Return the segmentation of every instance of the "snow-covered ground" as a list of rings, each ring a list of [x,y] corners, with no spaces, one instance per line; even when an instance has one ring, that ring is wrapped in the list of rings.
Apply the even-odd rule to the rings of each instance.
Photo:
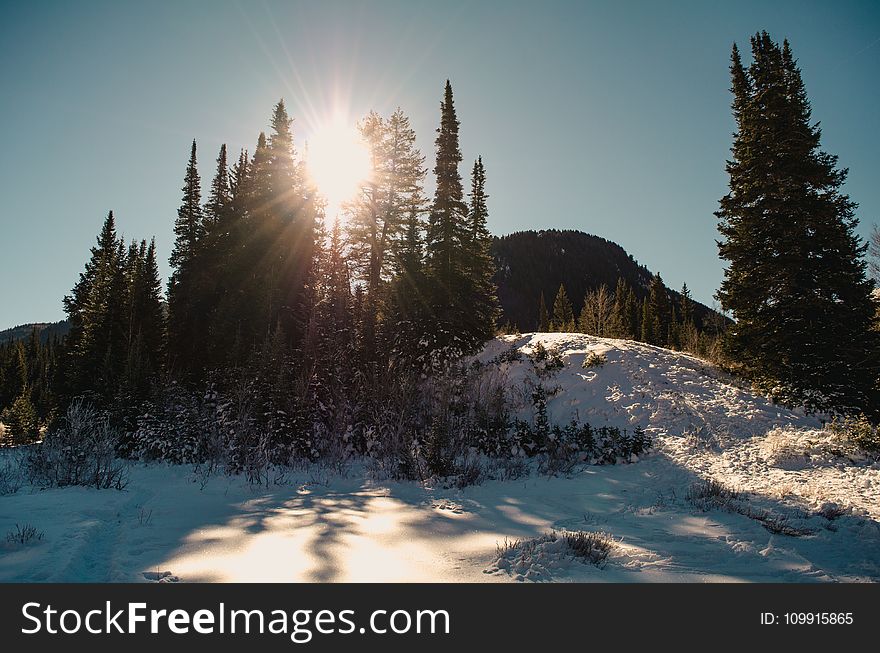
[[[564,479],[533,476],[513,481],[492,481],[459,490],[408,483],[370,481],[359,466],[343,477],[320,469],[293,473],[279,485],[251,487],[240,478],[202,477],[187,467],[134,465],[125,491],[70,488],[39,491],[25,487],[0,499],[0,536],[28,522],[44,533],[42,538],[25,545],[0,541],[0,581],[150,581],[170,573],[163,581],[627,581],[880,581],[880,464],[831,455],[818,419],[775,407],[697,358],[637,343],[571,334],[535,334],[498,339],[480,355],[481,361],[508,360],[494,365],[512,389],[522,389],[522,413],[527,415],[528,385],[540,381],[549,391],[548,410],[554,421],[565,423],[573,417],[597,425],[643,426],[658,439],[654,453],[633,464],[587,467]],[[614,542],[607,561],[600,568],[572,557],[560,538],[567,531],[606,532]],[[711,477],[742,493],[731,505],[694,505],[688,491]],[[528,356],[510,361],[511,346],[528,354],[539,340],[561,357],[564,367],[539,374]],[[605,365],[583,368],[582,363],[592,350],[605,355]],[[559,537],[531,541],[554,530]]]

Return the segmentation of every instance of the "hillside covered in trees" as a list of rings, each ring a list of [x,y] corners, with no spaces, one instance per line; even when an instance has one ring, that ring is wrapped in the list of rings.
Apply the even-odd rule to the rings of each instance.
[[[62,339],[69,331],[69,323],[66,319],[61,321],[49,323],[28,323],[19,325],[0,331],[0,343],[26,339],[31,337],[33,331],[36,330],[39,335],[40,340],[45,343],[53,339]]]
[[[618,244],[597,236],[574,230],[547,229],[522,231],[492,239],[492,253],[496,263],[495,280],[502,312],[500,323],[526,332],[539,330],[539,306],[541,293],[550,307],[560,285],[564,285],[575,314],[581,314],[587,291],[595,291],[604,285],[612,292],[621,278],[633,289],[637,299],[641,300],[648,295],[653,274],[644,266],[640,264]],[[693,301],[693,320],[700,330],[711,319],[725,323],[724,318],[701,303]],[[681,294],[669,289],[669,296],[676,302],[680,301]]]

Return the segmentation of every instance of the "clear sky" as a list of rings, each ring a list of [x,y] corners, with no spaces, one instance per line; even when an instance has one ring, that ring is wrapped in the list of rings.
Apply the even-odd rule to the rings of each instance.
[[[716,255],[714,210],[727,185],[723,167],[731,139],[728,61],[732,41],[746,48],[750,34],[766,28],[777,41],[788,36],[801,65],[816,120],[823,125],[823,146],[851,170],[846,190],[859,205],[862,236],[880,219],[880,2],[606,1],[551,2],[289,1],[0,2],[0,329],[20,323],[62,319],[61,297],[73,286],[107,211],[112,209],[126,238],[156,236],[165,276],[190,140],[197,138],[203,184],[207,190],[220,143],[227,142],[231,152],[253,145],[278,98],[286,98],[299,145],[320,118],[340,108],[355,120],[372,108],[385,115],[399,105],[410,117],[430,163],[443,83],[451,78],[461,127],[464,174],[479,153],[486,163],[493,233],[554,227],[579,229],[616,241],[676,289],[686,280],[697,299],[709,303],[721,279],[723,265]]]

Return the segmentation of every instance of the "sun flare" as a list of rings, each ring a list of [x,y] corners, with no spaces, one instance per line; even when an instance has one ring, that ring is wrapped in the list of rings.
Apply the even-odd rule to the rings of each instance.
[[[327,202],[327,216],[331,218],[336,217],[340,212],[342,204],[354,198],[361,183],[368,178],[371,167],[370,153],[357,128],[340,115],[336,115],[330,120],[318,126],[308,140],[307,167],[312,180]]]

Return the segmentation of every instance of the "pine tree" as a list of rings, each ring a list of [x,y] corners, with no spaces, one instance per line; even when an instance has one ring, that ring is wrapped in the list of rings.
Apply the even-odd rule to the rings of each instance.
[[[334,222],[326,252],[322,257],[319,269],[321,281],[318,298],[308,336],[310,352],[314,358],[316,381],[323,389],[323,396],[318,399],[327,410],[331,401],[337,407],[345,402],[353,380],[353,373],[359,366],[356,360],[356,342],[353,317],[353,297],[351,289],[351,281],[338,217]]]
[[[733,112],[737,127],[727,168],[731,190],[719,203],[719,254],[729,262],[717,297],[734,318],[725,342],[725,354],[749,377],[779,400],[813,409],[875,410],[874,395],[878,373],[877,336],[871,329],[875,310],[870,295],[872,287],[865,274],[864,246],[856,234],[855,204],[840,191],[848,170],[837,168],[837,157],[820,151],[820,129],[811,122],[811,112],[801,75],[786,40],[781,48],[764,31],[751,38],[753,62],[746,70],[735,45],[731,57]]]
[[[676,327],[676,343],[682,349],[695,353],[700,353],[700,335],[695,323],[694,310],[694,302],[688,286],[684,283],[680,292],[679,311],[679,317]]]
[[[407,117],[399,107],[386,121],[373,111],[360,123],[360,131],[371,152],[372,170],[357,199],[348,206],[351,216],[348,227],[349,239],[352,246],[352,258],[356,261],[365,284],[364,344],[366,360],[374,361],[378,354],[375,341],[379,315],[383,310],[383,301],[387,296],[386,287],[392,271],[413,270],[417,260],[421,267],[421,218],[425,205],[422,186],[425,174],[424,157],[416,147],[416,137]],[[391,315],[390,319],[395,322],[399,317]],[[411,286],[405,283],[398,290]],[[406,315],[404,319],[409,320],[413,315]]]
[[[216,171],[212,181],[210,195],[204,211],[204,223],[205,231],[209,234],[216,230],[223,220],[224,213],[229,209],[232,197],[231,192],[229,171],[227,159],[227,148],[225,142],[221,147],[218,155]]]
[[[628,285],[623,277],[619,277],[613,294],[613,299],[608,327],[610,337],[619,338],[627,338],[627,318],[625,308]]]
[[[684,283],[680,292],[681,297],[680,300],[680,315],[682,324],[692,324],[694,320],[694,311],[693,300],[689,289],[686,282]]]
[[[669,330],[672,323],[671,304],[667,290],[659,273],[653,276],[649,289],[648,302],[648,318],[651,322],[649,329],[645,333],[648,337],[645,341],[649,343],[664,347],[669,346]]]
[[[461,326],[464,322],[466,309],[462,301],[465,289],[464,246],[466,239],[467,207],[463,199],[462,182],[458,167],[462,159],[459,143],[459,122],[456,115],[451,84],[447,80],[441,108],[441,121],[436,142],[437,153],[434,171],[436,186],[433,203],[430,210],[426,241],[428,282],[432,296],[431,307],[434,327],[429,336],[433,338],[432,350],[440,351],[450,348],[468,349],[477,343],[471,342],[461,343]]]
[[[552,318],[550,324],[550,330],[554,332],[573,332],[575,328],[575,321],[574,312],[570,301],[567,295],[564,285],[561,284],[558,290],[554,301]]]
[[[65,393],[68,398],[88,394],[98,401],[107,401],[115,394],[125,361],[125,320],[124,316],[126,301],[124,247],[117,235],[114,217],[111,210],[104,222],[96,246],[91,249],[91,256],[70,295],[65,297],[64,304],[71,326],[66,345]]]
[[[465,302],[469,309],[464,327],[469,337],[478,342],[483,342],[493,337],[498,316],[500,312],[494,279],[495,271],[495,262],[490,250],[491,238],[487,225],[488,214],[485,169],[480,156],[473,165],[472,178],[472,185],[465,244],[465,272],[467,284],[467,296]]]
[[[201,202],[201,182],[197,167],[197,142],[193,140],[182,191],[183,195],[182,203],[178,210],[177,219],[174,226],[174,231],[176,238],[174,247],[170,259],[171,266],[177,269],[184,267],[195,258],[198,243],[204,233],[205,225]]]
[[[538,331],[543,333],[550,332],[550,320],[548,310],[547,308],[543,291],[542,290],[540,297],[538,319]]]
[[[249,212],[250,200],[250,160],[247,150],[243,149],[228,174],[228,201],[216,215],[216,223],[212,226],[203,254],[208,258],[204,267],[213,285],[212,309],[204,337],[208,366],[212,369],[241,365],[250,353],[251,333],[251,296],[249,291],[253,274],[253,265],[249,258],[250,251],[247,247],[251,236]],[[222,176],[219,169],[215,175],[215,181]]]
[[[652,311],[652,306],[647,295],[641,303],[640,321],[640,335],[639,340],[648,343],[655,343],[655,338],[654,328],[656,323],[655,317]]]
[[[282,98],[275,106],[270,124],[272,130],[268,142],[268,158],[267,162],[270,222],[274,237],[270,251],[272,258],[277,260],[279,268],[276,284],[270,299],[270,320],[281,324],[292,346],[296,346],[302,337],[312,309],[310,302],[316,243],[316,212],[312,199],[304,182],[304,175],[295,150],[290,118]],[[270,264],[270,276],[274,275]]]
[[[172,371],[181,378],[188,380],[199,380],[203,374],[206,360],[205,351],[205,319],[204,284],[206,277],[199,245],[205,234],[205,222],[201,204],[201,184],[197,166],[196,142],[193,141],[182,190],[183,196],[174,228],[176,239],[169,261],[173,269],[168,285],[168,349],[169,365]]]
[[[161,289],[154,238],[148,246],[145,240],[130,246],[126,264],[127,272],[128,295],[126,344],[127,348],[125,372],[124,376],[128,390],[136,397],[145,397],[150,394],[163,368],[164,338],[165,325],[162,304]]]
[[[626,319],[626,338],[635,339],[639,337],[641,331],[640,312],[640,307],[636,297],[635,292],[631,286],[627,290],[626,299],[624,305],[624,311]]]

